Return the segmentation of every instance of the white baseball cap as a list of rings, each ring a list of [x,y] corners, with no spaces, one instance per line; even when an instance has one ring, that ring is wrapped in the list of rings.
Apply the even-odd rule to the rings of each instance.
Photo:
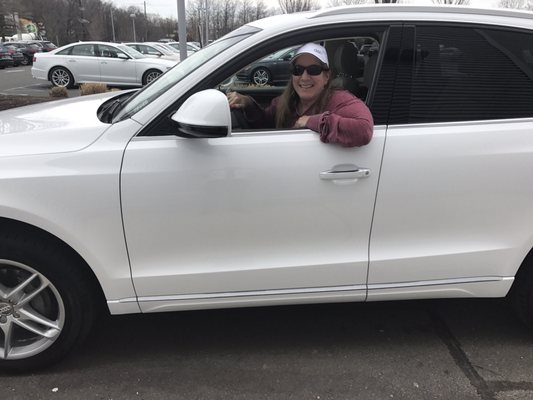
[[[324,64],[329,67],[328,56],[326,51],[324,47],[315,43],[307,43],[300,47],[292,59],[291,62],[295,60],[299,56],[302,54],[310,54],[314,56]]]

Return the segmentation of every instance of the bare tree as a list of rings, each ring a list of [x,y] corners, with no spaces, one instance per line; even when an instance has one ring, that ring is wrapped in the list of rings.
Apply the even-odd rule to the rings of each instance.
[[[366,0],[330,0],[328,4],[330,8],[331,7],[334,7],[344,5],[351,5],[364,4],[369,2]]]
[[[157,15],[147,15],[138,7],[118,8],[108,0],[0,0],[0,37],[8,37],[18,33],[14,22],[13,13],[17,12],[21,18],[29,19],[36,23],[42,36],[61,45],[80,40],[129,41],[133,38],[133,30],[131,14],[135,15],[137,38],[142,40],[153,41],[163,38],[172,38],[177,40],[177,21],[172,18],[163,18]],[[242,24],[271,15],[273,11],[267,7],[265,0],[189,0],[187,7],[187,40],[204,41],[206,29],[206,6],[209,14],[208,23],[209,39],[217,39]],[[301,9],[316,7],[315,0],[307,0]]]
[[[256,20],[264,18],[270,15],[269,11],[263,0],[257,0],[256,5],[254,11],[254,20]]]
[[[239,25],[243,25],[253,20],[254,14],[254,8],[250,0],[240,0],[238,16],[238,19]]]
[[[236,25],[236,20],[237,0],[222,0],[219,4],[217,11],[214,16],[215,33],[215,37],[219,37],[224,35],[235,29]]]
[[[455,5],[467,5],[469,4],[469,0],[431,0],[436,4]]]
[[[498,7],[503,8],[507,8],[520,9],[526,7],[525,0],[500,0],[498,4]]]
[[[318,4],[317,4],[315,0],[278,0],[281,9],[283,13],[291,13],[303,11],[307,11],[320,8]]]

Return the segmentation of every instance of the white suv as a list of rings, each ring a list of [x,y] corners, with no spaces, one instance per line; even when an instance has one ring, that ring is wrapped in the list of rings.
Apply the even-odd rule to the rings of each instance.
[[[86,336],[100,305],[105,304],[112,314],[304,303],[464,297],[503,297],[511,293],[524,317],[531,318],[533,303],[533,82],[533,18],[528,13],[448,7],[388,6],[353,7],[274,17],[245,25],[192,55],[141,91],[110,93],[0,112],[0,368],[12,371],[42,366],[56,360]],[[239,90],[266,104],[283,88],[236,86],[234,74],[279,49],[312,41],[321,43],[329,53],[336,82],[365,100],[376,122],[371,144],[356,149],[321,143],[317,134],[307,129],[250,129],[241,115],[231,115],[224,91]]]

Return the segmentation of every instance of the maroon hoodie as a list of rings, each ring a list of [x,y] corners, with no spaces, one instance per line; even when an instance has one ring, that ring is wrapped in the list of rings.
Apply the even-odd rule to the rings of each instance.
[[[327,104],[323,113],[319,114],[311,115],[306,125],[306,127],[320,134],[321,141],[325,143],[335,143],[347,147],[360,146],[368,144],[372,138],[373,130],[373,118],[368,108],[364,102],[349,92],[344,90],[334,90]],[[253,127],[258,128],[271,128],[275,127],[275,116],[280,97],[276,97],[266,109],[262,109],[254,102],[256,106],[245,110],[246,117]],[[289,125],[294,125],[298,117],[295,110],[289,121]]]

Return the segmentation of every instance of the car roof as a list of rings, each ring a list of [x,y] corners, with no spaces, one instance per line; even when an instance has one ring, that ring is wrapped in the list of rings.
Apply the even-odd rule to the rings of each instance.
[[[248,25],[270,32],[277,31],[290,31],[311,23],[317,25],[339,21],[432,21],[485,23],[497,25],[533,27],[533,13],[529,11],[488,8],[477,8],[468,6],[438,5],[384,4],[376,4],[372,5],[364,5],[342,6],[315,11],[278,15],[251,22]]]
[[[313,17],[323,17],[332,15],[336,15],[355,12],[360,13],[372,13],[376,12],[389,13],[395,13],[399,11],[413,13],[431,13],[443,16],[451,14],[459,14],[495,16],[507,16],[532,18],[533,14],[531,12],[509,9],[472,7],[468,6],[452,5],[420,5],[398,4],[393,5],[389,4],[381,4],[377,5],[365,5],[342,7],[338,7],[317,11]]]
[[[124,45],[127,45],[127,43],[119,43],[100,41],[77,41],[79,42],[75,42],[67,44],[59,48],[64,48],[83,44],[96,45],[94,44],[101,45],[108,45],[116,47]]]

